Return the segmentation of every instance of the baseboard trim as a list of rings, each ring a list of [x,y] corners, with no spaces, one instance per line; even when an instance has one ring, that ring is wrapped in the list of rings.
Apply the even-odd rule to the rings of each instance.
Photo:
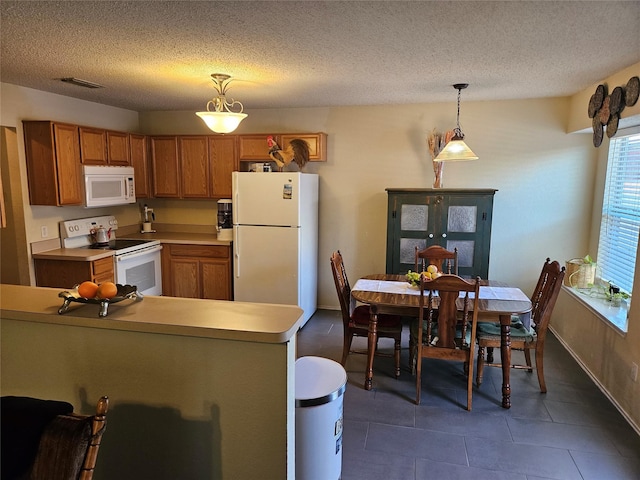
[[[640,437],[640,428],[627,413],[618,403],[615,399],[587,367],[569,346],[550,325],[549,328],[558,340],[583,370],[591,379],[602,392],[611,402]]]

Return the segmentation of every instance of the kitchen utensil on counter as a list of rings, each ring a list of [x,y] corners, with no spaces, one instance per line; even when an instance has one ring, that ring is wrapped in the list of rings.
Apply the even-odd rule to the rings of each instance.
[[[90,234],[94,245],[108,245],[111,235],[111,228],[107,229],[101,225],[101,226],[91,229]]]
[[[143,221],[141,233],[154,233],[157,231],[152,228],[151,220],[155,221],[155,214],[153,208],[149,208],[145,203],[143,213]]]
[[[218,207],[217,220],[217,236],[218,240],[229,241],[233,241],[233,230],[232,207],[232,199],[222,199],[217,202]]]

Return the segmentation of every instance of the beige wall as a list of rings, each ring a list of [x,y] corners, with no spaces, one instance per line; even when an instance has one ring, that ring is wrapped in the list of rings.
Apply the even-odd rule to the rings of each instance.
[[[19,247],[24,250],[24,257],[31,263],[29,244],[34,242],[59,237],[59,221],[97,215],[115,214],[123,224],[135,223],[140,216],[135,207],[104,208],[87,210],[81,207],[54,207],[29,205],[25,155],[22,124],[22,120],[51,120],[108,129],[133,132],[138,131],[138,113],[136,112],[71,98],[0,82],[0,125],[7,127],[14,127],[16,131],[18,158],[18,165],[12,164],[11,168],[16,169],[19,173],[21,181],[21,191],[24,208],[24,222],[25,238]],[[47,226],[49,236],[43,240],[41,236],[41,226]],[[35,285],[35,278],[30,264],[30,274],[31,284]]]
[[[538,99],[517,101],[462,103],[461,122],[469,144],[480,157],[479,161],[445,165],[444,182],[447,187],[496,188],[490,267],[490,276],[531,290],[546,256],[563,260],[581,255],[587,249],[596,158],[589,135],[568,135],[563,132],[570,99]],[[295,131],[323,131],[328,133],[328,162],[308,164],[307,171],[320,174],[319,306],[337,308],[338,303],[329,267],[329,257],[333,250],[340,249],[344,255],[349,275],[353,278],[385,269],[386,241],[387,187],[431,187],[433,180],[433,170],[426,144],[427,134],[434,128],[451,128],[455,123],[456,106],[454,101],[446,104],[378,106],[249,111],[249,116],[241,125],[240,133]],[[140,114],[142,129],[147,133],[207,133],[193,112],[153,112]],[[191,203],[174,202],[159,202],[156,214],[164,221],[165,216],[188,223],[203,216],[201,210],[191,211]],[[207,220],[215,221],[212,213]]]
[[[588,131],[592,130],[591,121],[587,114],[587,109],[591,97],[595,91],[596,87],[601,83],[606,85],[608,93],[612,92],[614,88],[620,86],[624,88],[631,77],[640,75],[640,62],[633,65],[614,74],[571,97],[570,114],[567,124],[567,132]],[[631,107],[627,107],[623,110],[619,124],[620,129],[633,125],[637,125],[637,116],[640,115],[640,101]]]
[[[640,433],[640,379],[634,382],[630,375],[632,364],[640,365],[640,300],[633,300],[629,313],[628,330],[625,334],[617,330],[601,319],[571,295],[562,291],[552,321],[552,328],[577,359],[600,385],[609,396],[612,397]],[[606,134],[601,146],[597,149],[596,169],[593,187],[593,198],[588,252],[596,259],[599,236],[600,216],[606,171],[609,141]],[[586,113],[588,102],[597,85],[597,84],[572,97],[570,118],[568,125],[569,131],[574,131],[587,127],[586,132],[591,135],[590,121]],[[629,78],[640,73],[640,63],[599,82],[607,84],[610,92],[616,86],[625,85]],[[636,133],[640,124],[640,101],[633,106],[624,109],[618,133],[623,126],[632,127]],[[637,256],[634,282],[636,293],[640,285],[640,248]]]
[[[530,294],[546,256],[562,261],[589,253],[595,256],[603,164],[606,160],[606,142],[598,149],[593,148],[591,132],[566,134],[584,121],[590,93],[582,92],[574,97],[487,102],[467,102],[462,97],[461,124],[467,141],[481,160],[445,165],[444,178],[445,187],[496,188],[489,276],[518,286]],[[449,102],[437,104],[256,110],[247,109],[248,116],[236,133],[301,132],[328,132],[328,162],[309,164],[307,171],[320,174],[319,307],[337,308],[338,304],[328,262],[332,250],[341,249],[352,282],[359,276],[385,270],[387,187],[431,187],[433,174],[425,139],[432,129],[446,130],[455,126],[456,107],[454,98]],[[12,125],[40,110],[41,117],[153,134],[209,134],[201,120],[192,112],[140,112],[138,126],[135,113],[2,84],[2,124]],[[613,362],[598,379],[616,399],[625,397],[627,385],[609,372],[638,359],[632,352],[640,351],[639,335],[631,331],[621,338],[615,354],[602,335],[584,339],[584,348],[601,354],[600,362]],[[215,202],[149,200],[160,223],[215,224]],[[39,240],[39,224],[49,222],[49,231],[56,231],[58,220],[86,216],[86,210],[26,206],[28,242]],[[140,218],[136,206],[111,209],[121,224],[135,224]],[[554,315],[554,326],[572,328],[580,327],[581,314]],[[79,114],[82,109],[92,110],[97,119],[109,118],[109,126]],[[21,96],[21,100],[6,107],[5,92]],[[631,314],[630,323],[640,325],[637,307]],[[640,424],[640,415],[633,413],[634,422]],[[13,123],[5,123],[6,109]],[[610,83],[616,87],[620,83],[616,76]],[[588,369],[601,370],[585,361]],[[577,304],[569,310],[580,312]]]

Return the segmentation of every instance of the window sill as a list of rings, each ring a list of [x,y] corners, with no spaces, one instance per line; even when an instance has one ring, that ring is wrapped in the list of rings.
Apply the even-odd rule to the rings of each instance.
[[[629,300],[622,300],[619,307],[614,307],[611,302],[607,301],[606,298],[600,297],[590,296],[592,290],[588,289],[580,289],[569,287],[563,285],[563,289],[572,296],[582,303],[597,316],[623,334],[627,334],[628,322],[628,314]]]

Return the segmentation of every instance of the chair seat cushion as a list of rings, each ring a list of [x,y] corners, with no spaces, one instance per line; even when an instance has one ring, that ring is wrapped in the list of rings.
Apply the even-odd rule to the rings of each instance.
[[[524,341],[528,343],[532,342],[536,337],[536,333],[533,328],[527,329],[520,320],[516,317],[512,318],[510,335],[512,339],[516,339]],[[478,322],[477,329],[477,337],[480,341],[482,338],[500,341],[501,335],[501,327],[499,323],[487,322]]]
[[[418,323],[417,319],[411,323],[410,333],[411,335],[412,344],[414,344],[417,338],[418,332]],[[431,343],[427,338],[427,329],[428,327],[427,320],[423,320],[423,344]],[[431,336],[432,336],[431,340],[438,336],[438,323],[434,321],[432,324]],[[467,327],[465,343],[467,345],[469,345],[471,341],[471,325],[472,324],[468,323]],[[456,327],[456,339],[462,339],[462,328],[460,325]]]
[[[351,317],[355,324],[359,326],[368,326],[370,319],[370,310],[368,305],[361,305],[356,307]],[[401,317],[397,315],[378,314],[378,328],[395,328],[401,325]]]

